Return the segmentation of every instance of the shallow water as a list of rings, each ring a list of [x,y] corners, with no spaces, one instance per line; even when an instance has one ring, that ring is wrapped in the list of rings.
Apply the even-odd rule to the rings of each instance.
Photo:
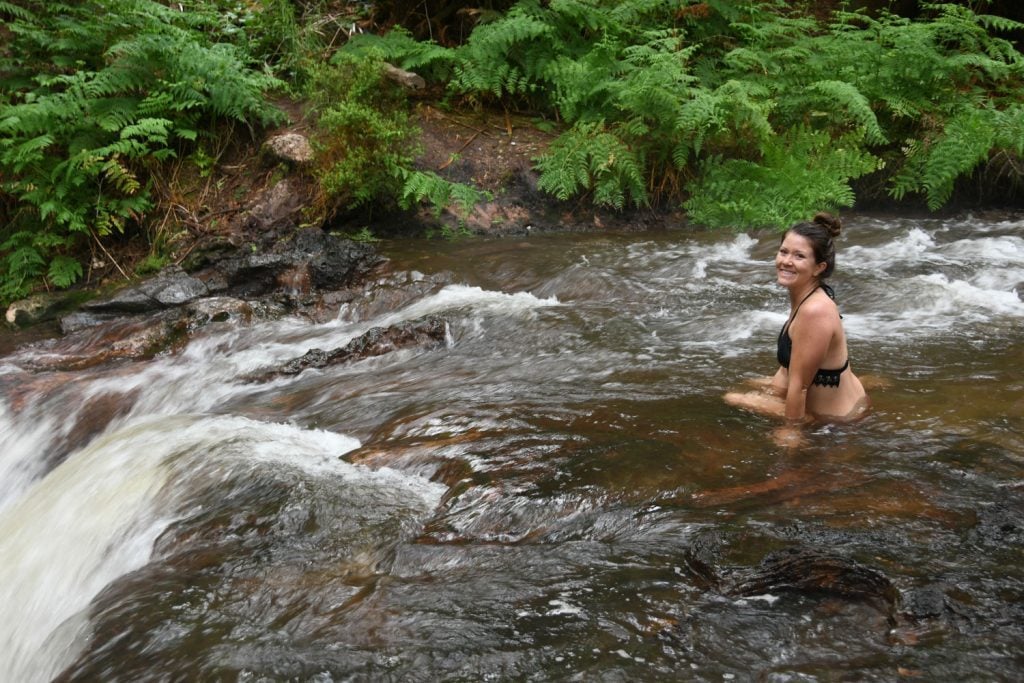
[[[211,326],[175,356],[65,375],[23,371],[47,345],[28,346],[0,360],[0,603],[0,678],[7,680],[661,680],[892,680],[902,675],[931,680],[1015,680],[1024,668],[1024,372],[1024,217],[988,215],[943,221],[850,216],[833,281],[846,325],[853,370],[875,381],[873,414],[856,425],[819,427],[799,453],[782,452],[770,442],[771,421],[726,407],[720,395],[774,369],[774,339],[788,309],[770,264],[779,236],[772,234],[691,233],[532,236],[520,239],[384,243],[392,273],[367,287],[367,297],[326,325],[291,319],[239,328]],[[725,569],[755,566],[768,552],[798,545],[832,552],[884,573],[909,601],[925,589],[942,596],[945,607],[926,619],[895,616],[871,601],[794,590],[737,599],[708,586],[687,566],[687,548],[709,531],[722,538]],[[449,320],[451,343],[440,349],[412,350],[263,383],[245,379],[311,348],[335,348],[371,328],[431,314]],[[112,419],[99,431],[82,428],[99,404]]]

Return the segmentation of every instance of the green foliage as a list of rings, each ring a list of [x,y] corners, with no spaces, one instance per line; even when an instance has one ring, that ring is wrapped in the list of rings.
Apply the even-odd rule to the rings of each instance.
[[[562,200],[566,200],[581,192],[593,190],[595,203],[622,209],[629,199],[636,204],[645,204],[647,196],[642,174],[643,162],[621,137],[605,130],[601,123],[579,123],[555,141],[547,154],[536,161],[541,174],[538,186]]]
[[[416,130],[409,118],[403,95],[398,86],[383,78],[384,63],[381,59],[370,56],[357,57],[347,53],[337,53],[331,63],[313,71],[309,90],[317,109],[317,133],[315,142],[318,153],[318,177],[324,202],[329,212],[363,206],[384,197],[396,197],[402,185],[399,170],[411,166],[416,154],[414,143]]]
[[[263,92],[280,84],[277,80],[252,68],[244,52],[226,41],[216,15],[199,7],[190,12],[177,11],[152,0],[91,0],[84,2],[31,3],[18,8],[9,3],[0,4],[10,42],[0,53],[0,200],[8,209],[0,245],[0,294],[5,300],[25,293],[40,277],[59,287],[71,285],[82,273],[67,251],[93,235],[101,237],[139,222],[151,207],[150,173],[158,164],[178,154],[218,118],[262,125],[275,119],[275,111],[264,101]]]
[[[884,167],[894,198],[920,193],[934,210],[948,201],[956,181],[1000,155],[1020,159],[1022,138],[1002,131],[1020,131],[1020,103],[1024,98],[1024,58],[1013,44],[992,32],[1022,30],[1020,23],[977,13],[969,7],[950,3],[922,3],[927,15],[917,22],[883,11],[876,13],[837,11],[825,24],[777,0],[622,0],[521,0],[499,19],[478,26],[464,46],[446,50],[434,44],[415,43],[407,34],[382,38],[391,59],[426,66],[458,95],[527,109],[568,124],[545,156],[536,160],[543,189],[563,199],[588,193],[596,203],[616,208],[667,200],[684,201],[694,220],[713,225],[782,225],[822,208],[849,206],[855,201],[849,181]]]
[[[768,143],[759,162],[736,159],[708,158],[704,163],[703,173],[689,186],[690,198],[683,204],[695,221],[714,226],[753,227],[787,226],[808,216],[807,209],[830,210],[852,206],[855,198],[847,181],[877,169],[880,161],[869,153],[859,150],[855,140],[834,141],[827,133],[804,127],[797,127]]]
[[[490,198],[489,194],[463,184],[449,181],[432,172],[409,169],[402,169],[400,174],[404,181],[400,192],[399,205],[407,209],[423,202],[433,207],[436,216],[447,208],[453,208],[463,216],[468,215],[477,203]]]
[[[354,35],[344,47],[344,51],[352,55],[359,55],[386,61],[436,80],[447,80],[451,76],[454,59],[451,51],[433,43],[416,41],[409,32],[400,26],[382,36],[368,33]]]
[[[418,131],[410,119],[404,93],[400,87],[384,78],[384,63],[379,54],[361,49],[357,52],[337,52],[330,65],[314,71],[310,91],[317,105],[317,172],[323,203],[328,213],[370,205],[395,203],[406,209],[423,202],[433,206],[436,213],[453,206],[465,215],[485,194],[463,184],[450,182],[433,173],[414,170],[413,163],[418,152],[414,141]]]

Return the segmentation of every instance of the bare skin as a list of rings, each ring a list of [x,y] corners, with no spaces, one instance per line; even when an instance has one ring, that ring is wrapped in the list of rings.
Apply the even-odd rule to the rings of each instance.
[[[862,382],[848,366],[842,373],[838,387],[814,385],[813,379],[819,368],[840,368],[847,362],[848,354],[845,334],[836,304],[820,288],[820,275],[826,267],[825,263],[815,263],[813,249],[806,238],[791,232],[783,240],[775,259],[778,283],[788,289],[790,301],[789,335],[793,342],[789,368],[780,367],[772,378],[757,381],[758,390],[746,392],[729,392],[723,397],[728,404],[750,411],[782,419],[785,423],[773,433],[774,440],[782,446],[796,446],[803,442],[801,426],[816,421],[848,423],[865,415],[870,404]]]

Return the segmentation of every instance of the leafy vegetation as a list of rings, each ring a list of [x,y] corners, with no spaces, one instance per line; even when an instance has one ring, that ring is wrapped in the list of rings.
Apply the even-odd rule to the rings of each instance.
[[[312,70],[309,92],[317,111],[317,177],[319,182],[321,208],[326,215],[390,201],[407,209],[423,203],[433,206],[436,214],[452,206],[466,214],[485,194],[466,185],[445,180],[435,173],[414,169],[419,129],[411,122],[404,90],[384,77],[386,64],[380,57],[371,53],[357,56],[347,52],[338,52],[328,65]]]
[[[123,231],[140,220],[152,206],[151,171],[202,137],[220,118],[261,125],[274,120],[275,112],[264,99],[264,92],[281,84],[276,78],[254,68],[246,54],[229,41],[223,19],[197,2],[184,11],[149,0],[91,0],[84,2],[0,2],[8,42],[0,55],[0,203],[5,219],[0,239],[0,299],[8,300],[26,292],[40,277],[57,288],[70,285],[83,274],[75,255],[85,242]]]
[[[897,199],[920,194],[933,210],[947,203],[956,181],[997,156],[1019,159],[1024,153],[1021,133],[1024,56],[996,33],[1024,29],[1023,24],[949,3],[923,3],[927,15],[916,22],[893,14],[839,11],[825,24],[779,1],[612,0],[521,0],[498,19],[478,26],[464,45],[453,48],[415,41],[404,31],[360,38],[355,48],[371,46],[390,59],[446,82],[451,92],[472,102],[498,102],[505,106],[543,112],[565,124],[565,131],[537,163],[543,189],[564,200],[588,192],[596,203],[616,208],[681,201],[695,221],[716,226],[782,226],[823,208],[850,207],[856,199],[850,181],[881,170],[888,178],[888,194]]]
[[[405,17],[417,36],[399,27],[382,36],[365,34],[329,0],[190,0],[165,4],[157,0],[0,0],[0,300],[10,300],[37,286],[67,287],[83,276],[82,254],[151,221],[171,164],[188,163],[197,176],[213,183],[229,126],[244,133],[276,121],[268,92],[307,98],[314,109],[315,177],[321,194],[312,219],[383,204],[469,213],[485,194],[415,167],[417,132],[406,96],[385,77],[386,62],[415,71],[446,88],[449,105],[512,109],[554,126],[560,134],[536,163],[540,188],[563,201],[582,196],[611,209],[681,204],[694,221],[718,227],[784,226],[817,210],[852,206],[857,178],[868,178],[895,200],[922,201],[935,210],[947,204],[964,178],[993,169],[1024,186],[1024,56],[1003,36],[1024,31],[1024,24],[983,13],[984,0],[959,4],[922,1],[919,19],[841,9],[822,21],[809,8],[778,0],[498,0],[480,3],[398,2],[351,4],[390,23]],[[152,251],[135,271],[157,268],[167,260],[168,235],[149,233]]]

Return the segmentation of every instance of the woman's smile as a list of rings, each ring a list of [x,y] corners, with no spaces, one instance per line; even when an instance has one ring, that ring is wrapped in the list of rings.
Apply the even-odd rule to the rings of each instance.
[[[821,270],[820,264],[815,263],[813,247],[809,241],[803,236],[790,232],[783,240],[776,255],[775,261],[778,284],[787,287],[792,287],[814,279]]]

